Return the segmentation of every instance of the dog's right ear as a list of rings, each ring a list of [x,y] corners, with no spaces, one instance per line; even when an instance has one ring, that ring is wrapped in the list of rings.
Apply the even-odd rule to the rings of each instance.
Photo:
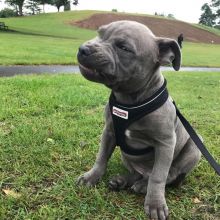
[[[157,38],[156,40],[158,47],[159,55],[158,53],[159,58],[158,58],[160,65],[164,65],[171,64],[171,62],[173,67],[177,72],[180,68],[181,62],[181,53],[180,48],[178,44],[175,40],[167,38]]]

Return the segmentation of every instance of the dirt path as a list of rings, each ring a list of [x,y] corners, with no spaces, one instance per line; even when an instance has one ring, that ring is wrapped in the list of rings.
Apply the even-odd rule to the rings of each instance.
[[[84,20],[71,22],[72,25],[78,26],[82,28],[94,29],[95,30],[102,25],[107,24],[114,21],[123,20],[133,20],[141,23],[149,27],[156,36],[165,37],[176,39],[181,32],[184,36],[184,40],[192,42],[201,43],[207,43],[220,44],[220,36],[192,25],[188,23],[182,21],[171,19],[166,19],[162,18],[145,16],[135,15],[131,15],[119,13],[99,13],[94,15]]]
[[[52,74],[66,73],[71,74],[79,73],[79,69],[78,66],[74,65],[35,65],[33,66],[0,66],[0,77],[8,77],[17,75],[30,74],[43,74],[47,73]],[[220,72],[220,68],[216,68],[198,67],[181,67],[180,71],[194,71],[199,72],[197,71],[204,72]],[[162,71],[172,71],[174,70],[170,67],[162,67]]]

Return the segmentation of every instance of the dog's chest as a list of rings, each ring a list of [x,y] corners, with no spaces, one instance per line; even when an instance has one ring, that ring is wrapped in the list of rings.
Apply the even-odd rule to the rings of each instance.
[[[153,125],[152,125],[149,127],[148,128],[146,121],[148,121],[143,119],[136,122],[135,122],[128,127],[125,131],[125,140],[128,145],[134,149],[144,149],[150,147],[155,147],[157,141],[155,136],[155,132],[153,132]]]

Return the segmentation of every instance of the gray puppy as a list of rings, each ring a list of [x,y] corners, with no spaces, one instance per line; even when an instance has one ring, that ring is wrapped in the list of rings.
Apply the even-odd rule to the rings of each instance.
[[[164,78],[160,71],[160,65],[171,64],[175,70],[179,70],[181,61],[181,56],[180,49],[175,40],[164,38],[155,37],[153,33],[145,26],[139,23],[131,21],[117,21],[99,28],[97,37],[83,44],[79,49],[78,56],[78,60],[80,64],[80,71],[85,78],[92,81],[104,84],[112,90],[112,94],[117,102],[127,106],[133,106],[144,101],[150,97],[161,88],[164,83]],[[146,153],[135,155],[130,154],[125,150],[121,150],[122,159],[123,163],[128,170],[130,174],[114,176],[109,183],[110,188],[116,190],[131,188],[134,192],[146,194],[144,208],[147,215],[152,219],[166,220],[168,216],[168,209],[165,198],[165,186],[171,184],[180,184],[184,178],[193,168],[198,162],[201,156],[200,152],[191,139],[177,116],[171,97],[168,97],[164,104],[154,111],[133,122],[124,132],[126,144],[133,150],[152,149]],[[113,152],[116,146],[116,138],[112,115],[108,102],[105,109],[105,127],[102,134],[101,145],[93,168],[78,178],[78,184],[84,184],[88,186],[93,186],[99,181],[106,171],[107,163]]]

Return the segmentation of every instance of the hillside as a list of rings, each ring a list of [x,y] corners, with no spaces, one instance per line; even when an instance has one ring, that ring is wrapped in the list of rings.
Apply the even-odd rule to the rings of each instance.
[[[9,65],[54,64],[77,64],[77,59],[76,55],[79,47],[82,43],[96,36],[97,35],[96,30],[98,26],[109,22],[113,19],[133,19],[131,20],[140,19],[151,21],[154,18],[156,22],[151,25],[153,26],[147,25],[153,30],[156,35],[176,38],[181,30],[174,28],[174,23],[179,22],[180,21],[171,20],[140,15],[120,14],[119,13],[115,14],[96,11],[68,11],[70,12],[51,13],[41,14],[33,16],[18,17],[12,18],[1,18],[0,21],[5,22],[9,27],[10,31],[0,31],[1,41],[3,42],[0,46],[0,65]],[[187,39],[186,32],[191,29],[191,34],[195,34],[192,32],[202,31],[200,35],[201,39],[195,38],[191,38],[184,42],[182,52],[183,56],[182,63],[183,66],[202,66],[219,67],[220,65],[219,59],[220,55],[220,44],[206,44],[210,41],[204,41],[205,37],[210,36],[216,36],[218,41],[220,37],[211,33],[212,29],[208,29],[211,31],[204,30],[181,21],[182,25],[187,25],[184,34]],[[164,22],[171,22],[170,26],[165,26]],[[159,33],[153,29],[158,26],[157,30],[164,30]],[[173,33],[174,29],[177,31]],[[204,43],[197,43],[199,42],[206,42]],[[218,43],[219,41],[214,42]]]
[[[156,36],[168,37],[176,39],[179,34],[183,33],[185,40],[190,42],[201,43],[209,43],[220,44],[220,36],[207,30],[197,27],[188,23],[176,20],[162,18],[150,16],[144,16],[124,14],[112,13],[99,13],[93,15],[88,18],[84,19],[85,20],[71,22],[72,25],[77,25],[78,27],[92,29],[97,29],[99,26],[110,23],[110,22],[120,20],[133,20],[144,24],[150,28]]]

